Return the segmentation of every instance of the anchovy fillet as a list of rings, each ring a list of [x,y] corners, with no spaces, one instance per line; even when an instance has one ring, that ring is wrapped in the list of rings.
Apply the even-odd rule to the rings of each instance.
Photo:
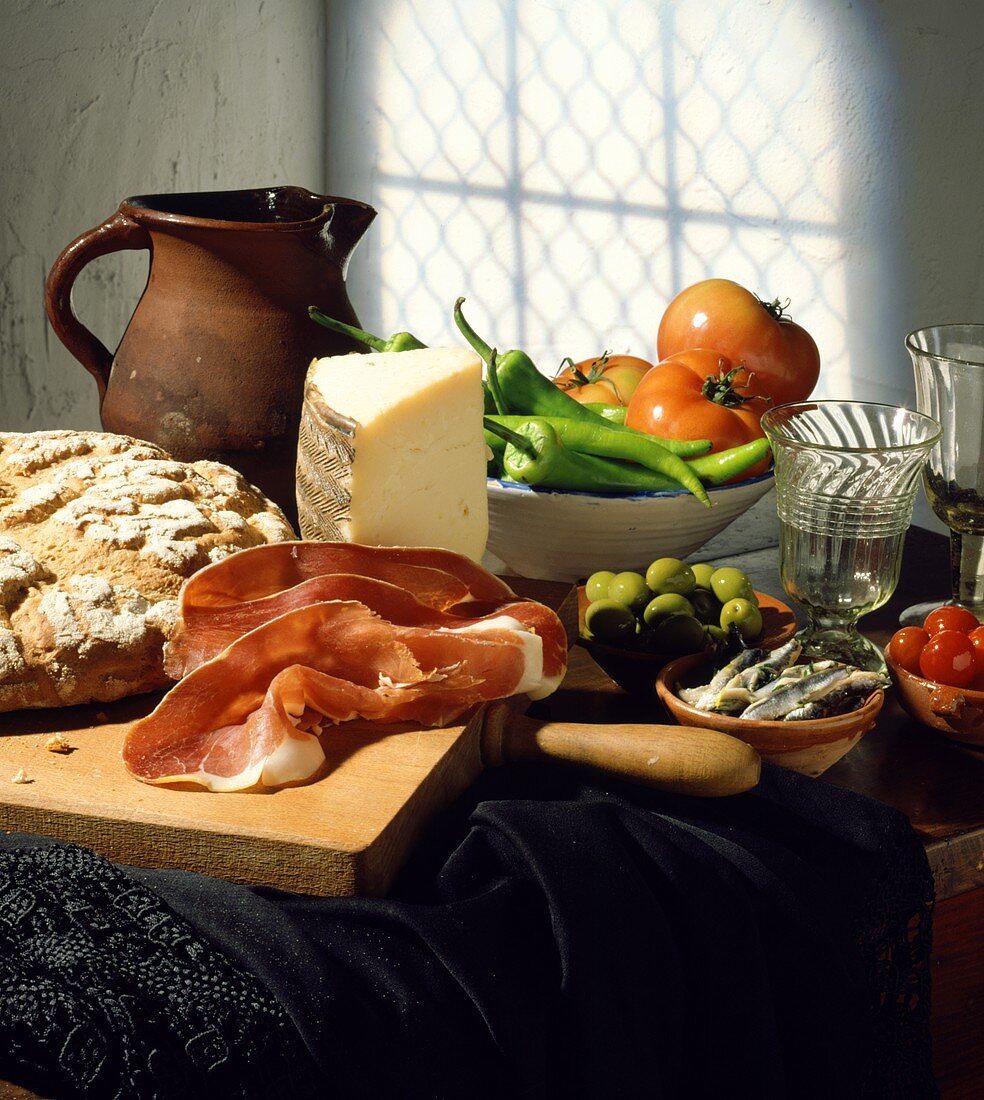
[[[852,670],[845,666],[839,666],[814,673],[783,689],[774,693],[762,702],[754,704],[743,712],[742,717],[751,720],[767,720],[781,718],[790,711],[823,695],[833,687],[845,681]]]
[[[804,665],[794,665],[783,670],[776,679],[766,683],[753,691],[743,687],[733,681],[722,690],[712,708],[713,712],[735,715],[739,714],[747,707],[765,700],[775,693],[824,668],[832,667],[834,662],[826,661]]]
[[[873,691],[885,688],[888,682],[880,674],[862,671],[857,671],[852,673],[844,683],[804,705],[791,711],[784,716],[784,721],[810,720],[848,713],[859,708]]]
[[[684,689],[679,692],[679,697],[689,704],[699,709],[707,710],[730,680],[738,674],[761,660],[767,653],[765,649],[751,648],[742,651],[735,658],[716,673],[709,683],[690,689]]]

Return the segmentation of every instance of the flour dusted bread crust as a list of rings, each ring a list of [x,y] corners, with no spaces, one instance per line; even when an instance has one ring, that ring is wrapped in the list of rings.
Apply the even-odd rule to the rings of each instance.
[[[162,648],[175,624],[180,586],[191,573],[240,549],[295,537],[281,511],[229,467],[212,462],[180,463],[152,444],[121,436],[91,432],[55,431],[31,433],[0,433],[0,711],[111,700],[165,685]]]

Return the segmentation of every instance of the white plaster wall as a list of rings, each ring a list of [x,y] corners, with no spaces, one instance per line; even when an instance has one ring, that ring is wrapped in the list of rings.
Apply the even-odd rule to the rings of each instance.
[[[816,335],[825,362],[819,394],[908,403],[914,390],[901,339],[911,326],[984,316],[984,205],[976,198],[984,168],[984,4],[911,0],[499,0],[3,0],[0,60],[0,429],[97,425],[94,384],[51,335],[42,317],[42,282],[53,257],[79,232],[101,221],[127,194],[291,182],[370,201],[381,212],[350,269],[350,295],[365,325],[387,332],[408,327],[430,343],[454,338],[449,307],[458,293],[468,294],[472,320],[502,344],[527,346],[550,371],[563,355],[589,355],[605,347],[651,356],[659,313],[676,289],[708,274],[730,276],[765,294],[792,298],[794,315]],[[110,346],[115,346],[142,285],[146,262],[136,253],[97,260],[78,281],[79,316]]]
[[[661,0],[520,0],[477,5],[445,0],[327,0],[332,35],[328,44],[328,188],[370,201],[381,213],[352,270],[350,291],[365,326],[387,332],[409,328],[426,341],[455,340],[450,303],[466,293],[470,319],[500,347],[526,346],[549,373],[564,355],[589,356],[608,348],[653,357],[657,319],[676,290],[710,274],[735,279],[764,296],[792,299],[792,312],[816,337],[825,364],[817,395],[912,404],[915,390],[903,336],[914,327],[953,320],[984,320],[984,206],[977,197],[984,172],[984,5],[952,0]],[[936,525],[920,494],[918,522]]]
[[[0,0],[0,293],[0,430],[32,430],[59,427],[98,428],[95,383],[50,332],[43,311],[43,281],[54,258],[75,236],[106,218],[126,195],[172,191],[220,189],[290,183],[320,189],[324,172],[324,105],[325,13],[322,0]],[[94,261],[76,282],[75,303],[79,317],[112,349],[117,344],[146,279],[145,253],[120,253]]]

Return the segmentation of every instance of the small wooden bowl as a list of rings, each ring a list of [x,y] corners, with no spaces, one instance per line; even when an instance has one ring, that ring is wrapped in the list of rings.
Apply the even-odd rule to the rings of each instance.
[[[677,659],[664,667],[657,679],[657,693],[664,706],[681,725],[698,726],[730,734],[752,745],[764,759],[805,775],[815,777],[820,775],[850,751],[873,725],[884,701],[884,690],[872,692],[861,708],[849,713],[822,719],[789,722],[783,721],[745,720],[738,717],[706,713],[691,706],[677,696],[676,689],[702,683],[702,673],[710,672],[705,656],[698,654]]]
[[[913,719],[940,732],[954,741],[984,749],[984,691],[947,686],[915,675],[902,668],[894,658],[889,644],[884,651],[887,665],[901,705]]]
[[[618,685],[631,694],[653,695],[658,671],[677,655],[670,653],[640,652],[582,637],[585,627],[584,616],[589,603],[583,586],[578,586],[579,644],[586,649],[592,658]],[[762,633],[754,645],[763,648],[774,649],[790,640],[796,632],[797,626],[794,614],[791,609],[780,601],[761,592],[756,592],[763,621]]]

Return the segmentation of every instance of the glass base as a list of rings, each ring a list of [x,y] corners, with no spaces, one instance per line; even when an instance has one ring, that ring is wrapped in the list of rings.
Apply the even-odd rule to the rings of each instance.
[[[833,660],[869,671],[887,674],[887,667],[881,649],[854,629],[819,629],[808,626],[796,634],[796,639],[803,647],[801,660]]]

